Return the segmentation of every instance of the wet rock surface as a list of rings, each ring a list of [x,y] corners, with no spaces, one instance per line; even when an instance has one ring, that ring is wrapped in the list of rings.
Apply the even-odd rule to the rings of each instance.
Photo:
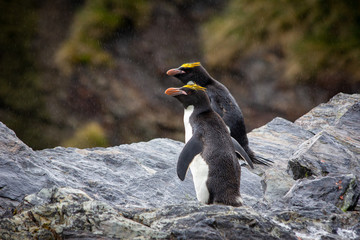
[[[264,126],[254,130],[248,135],[251,147],[259,157],[272,160],[273,166],[256,166],[251,170],[242,165],[241,192],[245,205],[237,208],[219,205],[204,205],[197,202],[190,171],[183,183],[177,178],[175,169],[178,155],[183,147],[183,143],[167,139],[156,139],[149,141],[107,148],[78,149],[60,147],[38,151],[34,151],[17,138],[13,131],[0,122],[0,239],[195,239],[360,239],[360,208],[358,201],[360,194],[360,106],[360,94],[338,94],[327,103],[320,105],[293,123],[281,118],[276,118]]]

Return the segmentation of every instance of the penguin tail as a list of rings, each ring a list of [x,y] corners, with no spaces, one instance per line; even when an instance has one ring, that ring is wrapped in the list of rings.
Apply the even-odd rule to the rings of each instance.
[[[272,166],[273,163],[275,163],[271,160],[261,157],[257,156],[258,157],[254,156],[253,157],[253,158],[250,157],[252,160],[254,164],[259,164],[267,166]]]
[[[264,158],[259,156],[255,156],[254,152],[247,146],[244,150],[245,150],[250,158],[254,164],[259,164],[267,166],[272,166],[272,165],[274,162],[272,160]]]

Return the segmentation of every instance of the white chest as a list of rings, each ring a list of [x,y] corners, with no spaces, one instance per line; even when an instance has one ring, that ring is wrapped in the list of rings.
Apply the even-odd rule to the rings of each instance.
[[[194,110],[194,106],[193,105],[189,105],[184,111],[184,119],[185,137],[185,143],[189,141],[192,136],[192,128],[190,124],[190,117]]]
[[[200,155],[201,154],[197,154],[194,158],[191,164],[190,163],[190,168],[193,178],[194,185],[198,201],[202,202],[203,203],[208,203],[209,199],[209,192],[207,187],[206,184],[207,178],[208,180],[209,167],[208,165]]]

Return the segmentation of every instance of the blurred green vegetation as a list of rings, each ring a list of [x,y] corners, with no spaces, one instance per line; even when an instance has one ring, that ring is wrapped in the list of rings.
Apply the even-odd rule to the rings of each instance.
[[[62,143],[61,145],[67,147],[87,148],[96,147],[106,147],[110,146],[107,140],[105,131],[101,126],[99,123],[93,122],[91,122],[86,124],[75,132],[74,136],[67,140]]]
[[[98,94],[97,87],[103,84],[106,90],[108,76],[102,76],[102,70],[85,67],[75,74],[74,70],[76,65],[114,67],[114,59],[118,59],[120,64],[123,56],[114,56],[111,51],[121,44],[131,51],[130,47],[140,43],[142,48],[134,54],[141,54],[147,49],[151,49],[144,56],[159,57],[155,62],[150,57],[148,66],[137,66],[129,70],[140,68],[154,75],[148,81],[156,81],[161,73],[154,71],[154,65],[161,61],[162,68],[168,64],[168,59],[192,58],[184,50],[192,50],[198,46],[181,41],[175,47],[162,45],[162,39],[167,39],[171,33],[177,34],[177,31],[166,31],[189,24],[183,19],[191,21],[191,28],[180,32],[191,40],[198,38],[197,29],[201,27],[203,52],[207,67],[231,71],[237,67],[242,57],[253,56],[260,49],[275,49],[280,52],[280,75],[284,74],[287,83],[296,83],[300,80],[315,83],[322,81],[345,81],[360,82],[360,1],[310,0],[298,1],[232,0],[226,1],[227,7],[216,16],[211,17],[212,12],[218,11],[214,6],[191,0],[162,1],[130,0],[109,0],[57,1],[51,4],[44,1],[28,0],[15,0],[11,1],[0,1],[0,121],[15,131],[19,138],[35,149],[57,146],[62,142],[68,146],[88,147],[108,145],[104,130],[99,124],[91,123],[79,128],[68,141],[64,141],[72,132],[74,126],[81,125],[84,119],[91,121],[82,107],[70,107],[69,99],[75,99],[78,93],[86,103],[87,94],[96,96],[100,99],[105,99],[104,94],[113,94],[110,98],[119,99],[113,92]],[[133,125],[121,139],[130,139],[134,141],[154,137],[162,129],[156,130],[156,121],[139,121],[134,118],[130,120]],[[84,80],[89,90],[74,89],[79,78],[94,73],[101,79],[95,84],[92,79]],[[114,116],[109,107],[100,100],[98,104],[105,109],[94,109],[94,114],[109,113],[111,122]],[[130,79],[134,83],[139,80],[128,73],[124,73],[123,79]],[[142,32],[148,24],[156,25],[150,31]],[[212,9],[205,19],[200,11],[205,11]],[[126,37],[126,42],[116,42],[122,37]],[[69,21],[58,21],[70,15]],[[57,67],[66,75],[59,76]],[[59,39],[64,39],[62,45],[58,46]],[[49,57],[46,59],[39,59],[39,55]],[[339,92],[339,84],[333,91]],[[60,30],[54,34],[53,28]],[[169,17],[175,17],[167,22]]]
[[[42,130],[48,122],[47,114],[45,109],[44,100],[41,96],[41,87],[34,59],[32,41],[35,34],[36,17],[35,10],[35,1],[29,1],[16,0],[12,1],[0,1],[0,7],[1,11],[0,18],[0,27],[1,31],[0,38],[0,112],[1,120],[10,128],[15,130],[19,138],[26,142],[36,142],[35,146],[44,147],[51,143],[46,136],[42,136]]]
[[[332,0],[305,0],[301,1],[283,0],[279,1],[257,0],[231,0],[223,13],[215,17],[204,26],[203,30],[204,52],[206,61],[211,67],[226,68],[238,58],[250,54],[261,46],[274,47],[280,46],[286,59],[286,71],[285,76],[287,81],[320,81],[342,74],[350,78],[350,81],[360,81],[360,0],[346,0],[342,1]]]
[[[116,30],[126,27],[137,28],[143,26],[147,21],[150,11],[150,6],[149,1],[143,0],[139,0],[135,1],[131,0],[87,0],[75,16],[71,26],[69,36],[57,53],[56,60],[58,67],[65,73],[69,75],[72,71],[75,64],[87,64],[95,66],[111,66],[113,60],[110,54],[103,49],[102,44],[113,36]]]

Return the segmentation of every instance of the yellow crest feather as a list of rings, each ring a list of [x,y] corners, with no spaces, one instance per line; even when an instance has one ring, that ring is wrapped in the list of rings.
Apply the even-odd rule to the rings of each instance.
[[[204,91],[207,89],[204,87],[200,86],[196,84],[192,84],[188,85],[184,85],[183,87],[185,88],[189,88],[195,90],[199,90]]]
[[[201,62],[196,62],[192,63],[185,63],[180,66],[181,67],[187,68],[191,68],[202,65],[199,63]]]

